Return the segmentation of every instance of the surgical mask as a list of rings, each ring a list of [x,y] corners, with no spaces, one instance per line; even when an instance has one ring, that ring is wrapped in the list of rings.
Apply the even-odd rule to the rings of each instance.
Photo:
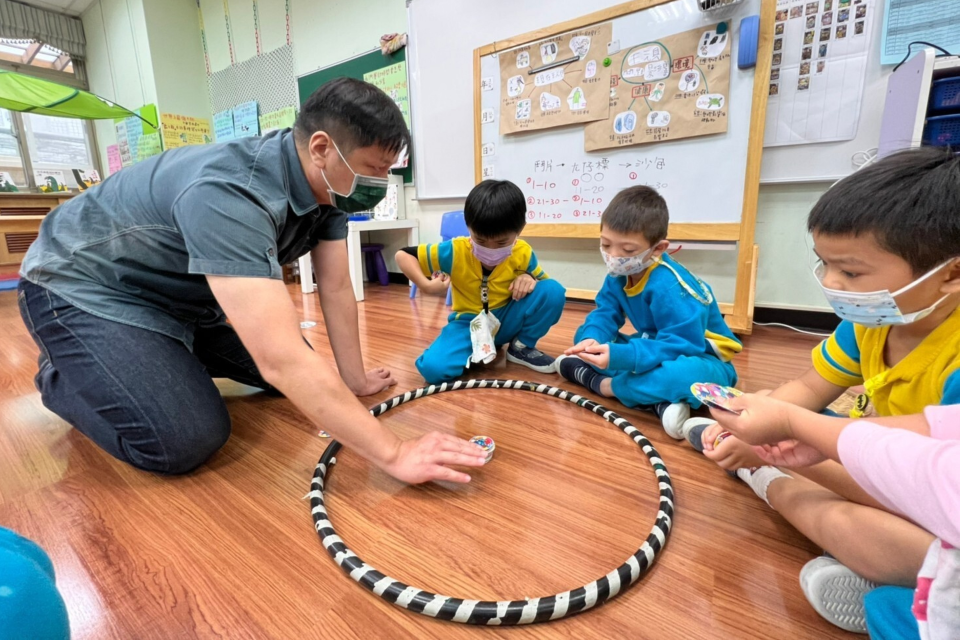
[[[489,266],[497,266],[509,258],[512,254],[514,248],[515,242],[508,246],[497,248],[487,248],[480,245],[475,241],[471,241],[473,255],[483,264]]]
[[[388,183],[388,179],[357,174],[347,162],[334,141],[330,140],[341,159],[353,174],[353,181],[348,193],[342,194],[333,189],[323,170],[320,171],[327,185],[332,205],[336,208],[347,213],[353,213],[370,211],[386,197]]]
[[[653,251],[653,246],[642,253],[635,256],[623,257],[616,257],[612,256],[601,247],[601,253],[607,268],[610,275],[617,276],[629,276],[638,274],[642,272],[655,262],[654,258],[647,259]]]
[[[813,273],[821,287],[827,300],[835,312],[841,319],[864,326],[901,325],[909,324],[928,316],[949,294],[943,296],[932,305],[924,309],[906,314],[902,313],[894,298],[913,288],[939,271],[950,262],[948,261],[930,271],[915,281],[892,293],[887,290],[871,292],[855,292],[841,291],[828,288],[823,285],[824,266],[820,264],[814,268]]]

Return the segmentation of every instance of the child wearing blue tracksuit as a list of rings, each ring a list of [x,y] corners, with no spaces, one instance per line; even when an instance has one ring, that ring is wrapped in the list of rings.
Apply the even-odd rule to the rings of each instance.
[[[681,439],[680,430],[692,408],[701,404],[691,393],[691,384],[705,381],[732,387],[738,379],[730,359],[743,348],[725,323],[709,286],[664,253],[669,219],[666,203],[656,191],[643,185],[622,190],[611,202],[601,218],[601,252],[609,272],[596,299],[596,307],[576,333],[573,346],[558,359],[559,374],[601,395],[619,399],[624,405],[656,412],[670,437]],[[637,332],[629,336],[619,332],[628,319]]]
[[[0,640],[29,638],[35,640],[64,640],[70,637],[67,613],[63,600],[55,584],[53,566],[48,556],[39,546],[8,529],[0,527]]]
[[[496,349],[507,344],[507,360],[543,373],[555,373],[555,359],[535,349],[537,343],[560,318],[565,302],[565,290],[557,281],[550,279],[540,266],[529,244],[517,238],[525,225],[527,206],[522,191],[510,181],[485,180],[472,189],[465,202],[464,217],[470,236],[436,244],[427,244],[403,249],[396,254],[396,262],[406,276],[425,292],[445,295],[447,286],[452,287],[452,312],[439,336],[416,361],[417,369],[428,383],[437,384],[457,378],[469,367],[474,350],[471,335],[471,324],[485,308],[501,323],[494,337]],[[485,289],[487,296],[486,306],[483,300]],[[443,276],[430,279],[435,273]]]

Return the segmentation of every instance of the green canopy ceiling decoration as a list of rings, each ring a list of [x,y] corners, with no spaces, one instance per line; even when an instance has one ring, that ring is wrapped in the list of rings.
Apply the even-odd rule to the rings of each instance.
[[[82,119],[113,119],[133,117],[139,118],[156,130],[158,123],[151,122],[135,112],[88,92],[53,82],[9,71],[0,70],[0,108],[43,115]]]

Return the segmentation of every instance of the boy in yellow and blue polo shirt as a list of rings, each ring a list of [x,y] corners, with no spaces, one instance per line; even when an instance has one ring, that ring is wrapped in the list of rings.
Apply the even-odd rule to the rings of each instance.
[[[601,252],[609,272],[596,299],[597,308],[590,313],[573,338],[576,344],[557,360],[560,375],[601,395],[619,399],[623,404],[657,413],[668,436],[681,439],[680,429],[690,415],[690,406],[699,407],[701,403],[691,394],[691,384],[707,381],[731,387],[738,379],[730,359],[743,348],[724,321],[709,286],[665,254],[669,215],[665,201],[653,188],[638,186],[619,191],[601,217]],[[628,319],[637,332],[628,336],[619,331]]]
[[[812,367],[803,376],[776,389],[771,395],[815,411],[822,411],[850,387],[863,384],[866,390],[852,417],[859,417],[869,404],[880,417],[922,413],[925,406],[960,403],[960,271],[960,202],[950,198],[960,198],[960,159],[939,149],[923,149],[892,155],[844,179],[824,194],[810,213],[808,224],[819,263],[813,272],[829,303],[843,321],[831,336],[812,351]],[[757,466],[760,462],[750,446],[731,436],[707,455],[727,470]],[[692,445],[699,449],[717,430],[709,419],[693,418],[684,426]]]
[[[815,411],[822,411],[852,385],[865,385],[857,413],[871,405],[880,417],[920,414],[930,405],[960,404],[960,156],[949,149],[923,148],[890,155],[842,180],[824,194],[810,213],[808,224],[819,263],[813,272],[834,312],[843,320],[835,332],[812,351],[812,366],[805,374],[771,392],[770,396]],[[864,632],[863,595],[875,586],[841,563],[856,564],[879,582],[893,582],[917,572],[930,541],[908,523],[898,526],[877,523],[870,505],[842,498],[851,478],[842,467],[828,461],[804,470],[804,455],[791,440],[776,447],[785,463],[797,460],[790,476],[764,463],[751,446],[730,435],[717,444],[720,426],[695,417],[684,425],[691,442],[724,469],[731,470],[799,530],[817,540],[832,557],[817,558],[806,565],[800,575],[801,588],[811,604],[824,618],[845,629]],[[829,491],[815,489],[795,491],[796,475],[806,475]],[[885,629],[882,637],[917,637],[915,623],[910,635]],[[831,522],[828,536],[822,522]],[[800,412],[790,422],[804,420]]]
[[[396,254],[397,263],[406,276],[426,293],[445,294],[447,286],[452,287],[452,312],[441,334],[416,361],[417,368],[428,383],[434,384],[455,379],[467,369],[473,352],[470,324],[484,309],[481,290],[487,285],[487,310],[501,322],[495,337],[496,348],[508,343],[507,360],[543,373],[555,373],[554,359],[535,348],[537,343],[560,318],[565,302],[565,290],[556,280],[551,280],[540,266],[529,244],[517,239],[526,222],[526,201],[520,189],[511,182],[487,180],[473,188],[465,201],[464,218],[471,236],[440,243],[405,248]]]
[[[842,322],[832,335],[812,351],[813,367],[819,375],[831,384],[846,388],[863,384],[866,389],[850,417],[861,417],[870,404],[879,416],[921,414],[924,408],[931,405],[960,403],[960,306],[952,313],[894,366],[887,366],[884,356],[884,348],[891,330],[891,325],[869,327],[847,321]]]

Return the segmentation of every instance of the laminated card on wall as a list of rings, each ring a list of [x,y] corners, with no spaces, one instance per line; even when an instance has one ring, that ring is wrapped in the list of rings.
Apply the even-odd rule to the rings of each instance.
[[[499,54],[501,94],[500,109],[500,133],[505,134],[542,129],[592,121],[606,118],[609,112],[609,90],[611,67],[603,62],[607,57],[607,45],[612,38],[612,23],[604,23],[512,49]]]
[[[732,35],[728,23],[723,22],[646,42],[623,50],[610,57],[612,73],[610,78],[609,115],[606,119],[588,124],[585,129],[585,150],[592,151],[727,132],[728,120]]]

